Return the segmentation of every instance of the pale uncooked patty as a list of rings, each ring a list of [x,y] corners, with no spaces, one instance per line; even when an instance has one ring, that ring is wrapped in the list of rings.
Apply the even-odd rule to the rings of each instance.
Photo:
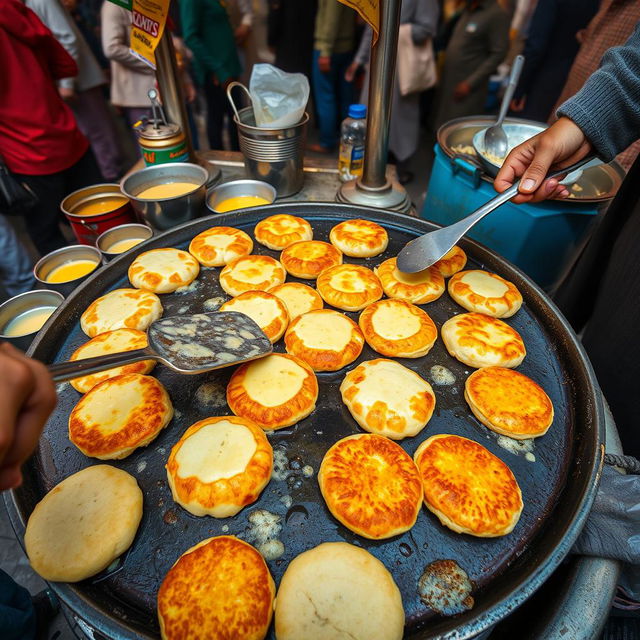
[[[143,496],[134,477],[124,471],[108,465],[95,465],[82,470],[68,477],[50,491],[36,506],[28,521],[25,536],[26,551],[33,569],[45,579],[51,581],[76,582],[96,574],[106,568],[127,549],[132,543],[142,516]]]

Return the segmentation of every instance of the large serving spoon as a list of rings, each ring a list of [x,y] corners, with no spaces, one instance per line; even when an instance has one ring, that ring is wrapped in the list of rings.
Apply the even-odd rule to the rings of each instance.
[[[491,157],[502,158],[506,157],[508,150],[508,138],[502,126],[504,120],[520,77],[524,62],[524,56],[517,55],[512,65],[508,84],[505,90],[500,109],[498,118],[495,124],[485,130],[483,142],[483,148],[484,154]]]
[[[228,311],[169,317],[152,322],[148,330],[148,346],[140,349],[55,364],[48,367],[55,382],[61,382],[143,360],[157,360],[177,373],[190,375],[198,374],[262,357],[272,352],[272,345],[258,325],[248,316],[238,312]]]
[[[520,184],[519,180],[508,189],[490,200],[468,216],[453,224],[425,234],[407,243],[397,256],[397,267],[401,272],[414,273],[421,271],[431,266],[446,255],[471,228],[488,214],[517,195]],[[578,169],[592,160],[594,156],[590,155],[568,167],[548,174],[545,180],[562,176]]]

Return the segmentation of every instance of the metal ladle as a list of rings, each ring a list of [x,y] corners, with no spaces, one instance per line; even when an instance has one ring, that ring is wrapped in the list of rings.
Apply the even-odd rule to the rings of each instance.
[[[157,360],[178,373],[193,375],[259,358],[272,353],[272,345],[258,325],[246,315],[238,312],[229,311],[163,318],[151,324],[148,331],[148,346],[140,349],[49,365],[48,369],[56,383],[145,360]]]
[[[490,200],[468,216],[453,224],[425,234],[407,243],[397,256],[397,267],[401,272],[414,273],[421,271],[431,266],[447,254],[468,231],[478,222],[501,205],[509,201],[518,194],[520,179],[508,189]],[[590,155],[566,168],[547,174],[545,180],[558,177],[572,172],[591,161],[594,156]]]
[[[487,128],[484,134],[483,149],[485,155],[498,158],[505,158],[508,151],[508,139],[506,134],[502,125],[520,77],[524,62],[524,56],[518,55],[513,62],[508,83],[502,101],[498,118],[495,124]]]

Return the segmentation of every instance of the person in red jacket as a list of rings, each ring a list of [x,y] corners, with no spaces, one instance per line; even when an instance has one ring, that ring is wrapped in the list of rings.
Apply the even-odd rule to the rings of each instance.
[[[72,111],[59,96],[55,80],[76,76],[78,71],[74,61],[35,14],[18,0],[0,0],[0,58],[2,65],[0,76],[0,151],[8,168],[18,180],[28,185],[38,197],[39,203],[26,217],[26,227],[39,252],[44,254],[67,244],[59,228],[60,215],[59,204],[69,192],[100,181],[100,172],[88,142],[78,128]]]

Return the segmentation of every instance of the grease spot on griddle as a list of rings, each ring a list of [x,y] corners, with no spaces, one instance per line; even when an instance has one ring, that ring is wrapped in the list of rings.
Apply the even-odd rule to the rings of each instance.
[[[309,478],[313,476],[314,472],[314,471],[313,467],[309,465],[305,465],[302,469],[302,472],[305,478]]]
[[[410,557],[413,553],[412,549],[409,545],[405,543],[401,543],[399,546],[400,553],[404,556],[406,557]]]
[[[203,384],[198,387],[195,394],[196,401],[203,406],[209,408],[222,407],[226,406],[226,390],[225,386],[218,382],[214,381],[210,381]]]
[[[249,527],[246,533],[247,540],[253,543],[266,560],[274,560],[283,555],[285,550],[284,545],[281,541],[277,539],[282,529],[282,517],[264,509],[258,509],[250,513],[248,517]]]
[[[169,509],[171,510],[166,511],[163,517],[163,521],[167,524],[174,524],[176,523],[178,518],[176,514],[173,510]]]
[[[298,526],[305,523],[309,516],[309,512],[304,506],[300,505],[293,505],[287,512],[285,519],[287,525],[292,526]]]
[[[188,285],[182,286],[175,290],[175,293],[180,295],[183,294],[187,294],[195,292],[199,286],[199,280],[195,280]]]
[[[472,608],[475,602],[471,594],[473,585],[465,571],[453,560],[437,560],[427,566],[418,583],[418,594],[423,603],[440,614],[448,616],[456,615]]]
[[[430,378],[433,383],[439,386],[447,386],[451,385],[455,383],[456,379],[455,375],[447,368],[441,365],[435,365],[430,368]]]
[[[203,308],[207,311],[217,311],[220,306],[225,302],[226,298],[222,296],[217,296],[205,300],[203,303]]]
[[[532,454],[535,447],[534,439],[529,439],[519,440],[503,435],[498,435],[497,440],[497,444],[504,449],[515,455],[524,455],[529,460],[526,454]],[[533,460],[535,461],[535,456]]]

